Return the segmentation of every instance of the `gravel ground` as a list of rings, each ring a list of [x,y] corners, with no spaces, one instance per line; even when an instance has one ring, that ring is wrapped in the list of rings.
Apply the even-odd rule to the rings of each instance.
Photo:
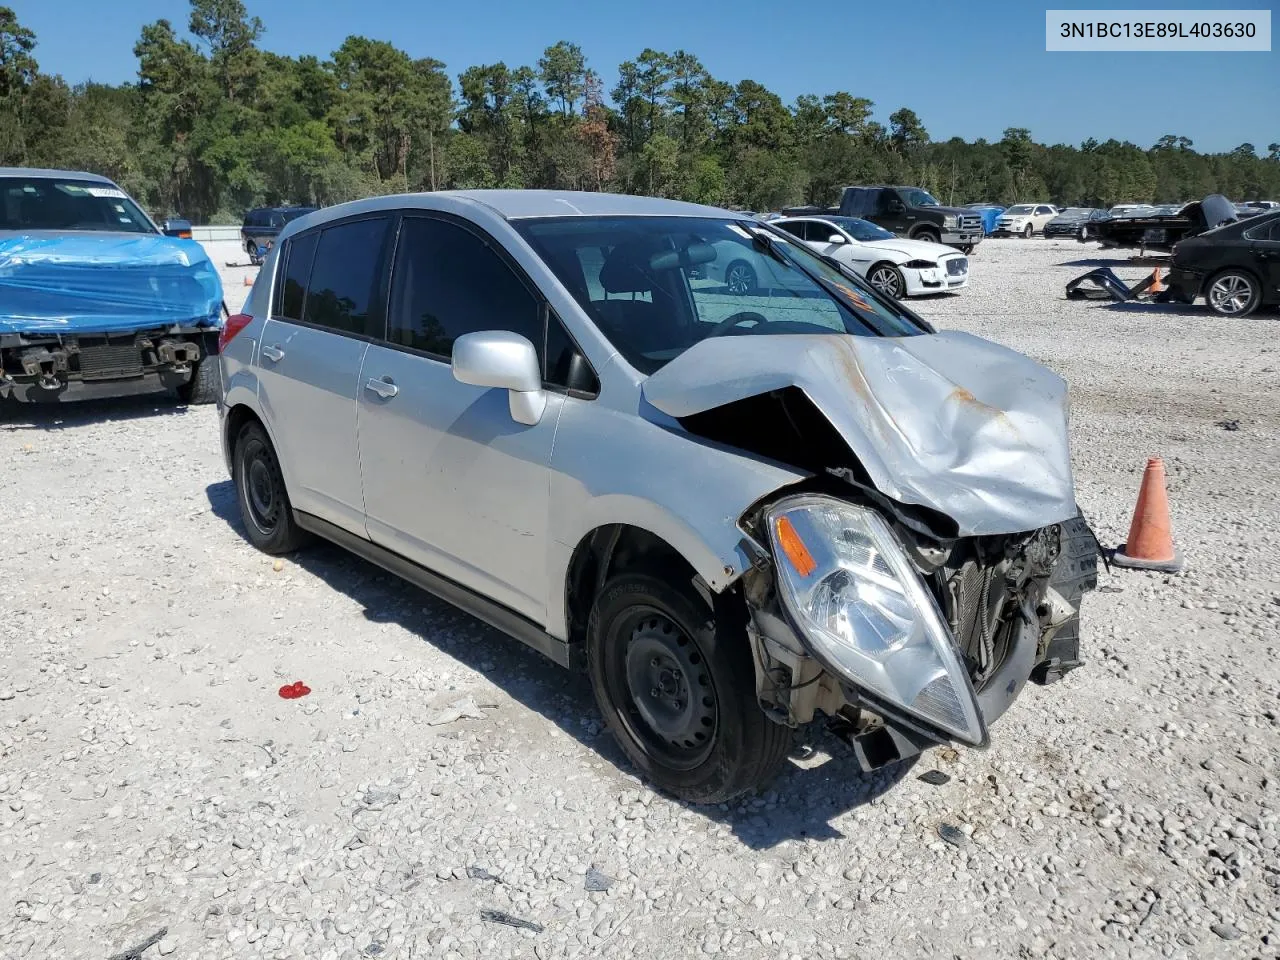
[[[1146,457],[1163,455],[1186,572],[1176,577],[1116,570],[1085,601],[1086,666],[1051,688],[1031,687],[995,728],[989,751],[933,749],[911,768],[864,779],[846,749],[820,730],[798,743],[793,765],[763,794],[727,808],[691,809],[647,791],[602,729],[587,685],[470,618],[334,548],[317,547],[277,565],[243,541],[210,407],[184,410],[145,399],[31,413],[0,427],[0,955],[11,958],[308,958],[684,957],[700,953],[752,957],[1280,957],[1280,802],[1277,797],[1280,588],[1280,350],[1275,312],[1228,324],[1197,310],[1066,303],[1062,284],[1108,255],[1070,242],[986,241],[966,292],[917,304],[936,323],[989,336],[1046,362],[1071,382],[1078,496],[1104,544],[1123,540]],[[226,268],[228,305],[239,307],[245,270]],[[313,691],[304,699],[281,700],[276,688],[301,678]],[[487,909],[537,925],[522,929],[484,918]]]

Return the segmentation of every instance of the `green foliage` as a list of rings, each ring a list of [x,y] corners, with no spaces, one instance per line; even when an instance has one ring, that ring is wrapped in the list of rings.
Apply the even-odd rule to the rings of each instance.
[[[1246,143],[1225,154],[1202,154],[1184,135],[1166,134],[1147,150],[1129,142],[1087,140],[1079,146],[1039,144],[1027,128],[1009,127],[999,142],[931,141],[919,116],[904,105],[879,124],[873,102],[848,91],[802,96],[789,106],[754,79],[730,83],[713,77],[693,52],[646,49],[620,65],[607,103],[603,80],[577,44],[564,40],[546,48],[533,66],[498,63],[465,67],[453,82],[439,60],[413,58],[390,42],[351,35],[328,56],[285,57],[260,49],[263,22],[248,15],[243,0],[189,0],[188,41],[165,19],[144,26],[133,49],[139,65],[136,84],[67,86],[59,76],[41,73],[34,55],[37,38],[8,7],[0,6],[0,163],[87,169],[115,179],[157,214],[233,222],[250,206],[265,203],[327,204],[398,191],[455,188],[531,187],[637,192],[762,211],[799,203],[832,204],[847,183],[917,183],[948,203],[1047,200],[1067,204],[1192,200],[1217,191],[1237,200],[1280,197],[1280,141],[1262,148]]]

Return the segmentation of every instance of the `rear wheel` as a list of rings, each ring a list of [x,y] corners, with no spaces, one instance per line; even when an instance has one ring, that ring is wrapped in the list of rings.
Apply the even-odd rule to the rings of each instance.
[[[233,457],[233,474],[241,516],[249,540],[255,547],[269,554],[284,554],[294,551],[304,540],[303,532],[296,524],[276,453],[263,427],[258,422],[249,422],[237,434]]]
[[[1219,316],[1242,317],[1247,316],[1257,309],[1261,296],[1260,286],[1253,276],[1241,270],[1226,270],[1214,276],[1206,286],[1205,299],[1210,309]]]
[[[756,702],[754,669],[743,625],[718,624],[708,604],[693,590],[649,574],[625,573],[608,581],[593,605],[588,631],[587,652],[592,685],[601,713],[629,759],[655,786],[692,803],[720,803],[769,780],[786,758],[792,731],[768,719]]]

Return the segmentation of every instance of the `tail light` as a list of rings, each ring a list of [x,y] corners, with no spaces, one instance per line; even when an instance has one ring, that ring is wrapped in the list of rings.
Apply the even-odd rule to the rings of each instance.
[[[218,341],[219,353],[223,352],[231,340],[240,332],[252,322],[254,318],[249,314],[240,313],[229,317],[219,334]]]

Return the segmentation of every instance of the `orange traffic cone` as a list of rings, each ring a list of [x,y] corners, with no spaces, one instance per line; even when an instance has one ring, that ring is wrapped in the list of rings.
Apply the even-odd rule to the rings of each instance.
[[[1112,562],[1121,567],[1177,573],[1183,567],[1183,558],[1173,543],[1169,508],[1166,489],[1164,464],[1160,457],[1149,458],[1143,477],[1127,540],[1116,552]]]
[[[1160,267],[1156,266],[1153,271],[1152,278],[1152,282],[1149,288],[1149,292],[1163,292],[1166,288],[1162,281]]]

